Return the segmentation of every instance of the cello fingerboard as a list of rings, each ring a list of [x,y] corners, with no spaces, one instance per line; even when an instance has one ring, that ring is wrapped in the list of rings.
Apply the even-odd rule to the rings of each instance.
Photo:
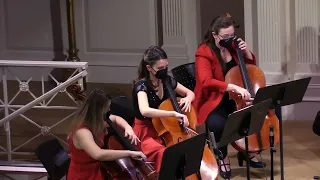
[[[120,131],[113,123],[109,118],[106,118],[106,121],[111,128],[115,133],[114,134],[116,138],[123,147],[128,150],[135,151],[136,151],[136,149],[133,145],[128,142],[128,140],[123,137],[121,132]]]
[[[245,62],[244,61],[243,57],[241,53],[241,51],[238,46],[237,43],[238,42],[235,42],[236,46],[236,48],[239,64],[240,68],[243,81],[244,85],[244,86],[248,91],[251,95],[251,97],[254,97],[255,94],[250,80],[249,77]]]
[[[166,89],[169,96],[171,102],[175,111],[181,114],[183,114],[183,113],[179,105],[173,89],[171,85],[171,81],[169,80],[171,80],[170,76],[166,76],[168,77],[164,79],[164,85]]]

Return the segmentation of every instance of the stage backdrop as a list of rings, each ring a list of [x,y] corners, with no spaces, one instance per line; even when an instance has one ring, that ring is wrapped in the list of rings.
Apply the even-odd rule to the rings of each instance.
[[[312,76],[312,80],[303,103],[283,109],[284,119],[313,119],[320,106],[320,85],[319,44],[318,32],[320,19],[319,12],[320,0],[241,0],[231,6],[227,3],[233,1],[215,0],[137,0],[133,1],[123,0],[75,0],[75,20],[77,44],[80,60],[89,62],[89,71],[88,82],[97,83],[111,83],[130,84],[137,73],[137,68],[144,50],[149,46],[155,44],[161,45],[169,54],[170,68],[186,63],[194,61],[194,54],[198,45],[201,41],[203,33],[213,16],[229,11],[242,26],[237,31],[238,36],[243,36],[258,58],[259,67],[265,71],[268,85],[296,79],[306,76]],[[67,48],[67,28],[65,0],[0,0],[0,59],[9,60],[64,60]],[[27,72],[23,69],[16,69],[14,73],[22,77],[26,74],[37,75],[37,70]]]

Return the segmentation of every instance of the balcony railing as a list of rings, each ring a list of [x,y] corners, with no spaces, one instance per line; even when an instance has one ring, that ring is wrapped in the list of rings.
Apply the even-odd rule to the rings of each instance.
[[[8,161],[12,161],[12,155],[33,155],[33,152],[20,152],[21,147],[25,146],[33,140],[42,135],[50,135],[55,137],[66,143],[66,142],[51,132],[50,130],[68,119],[76,113],[80,103],[65,89],[69,86],[77,82],[81,88],[82,85],[81,80],[86,77],[88,64],[87,62],[73,62],[51,61],[26,61],[0,60],[0,69],[2,73],[1,79],[3,87],[3,97],[0,101],[0,110],[4,110],[4,116],[0,121],[0,127],[4,127],[6,139],[7,142],[5,147],[0,146],[0,154],[6,154]],[[16,147],[12,148],[12,142],[10,126],[10,121],[11,121],[18,117],[21,117],[35,126],[40,130],[38,134]],[[31,109],[45,109],[52,110],[63,109],[75,110],[65,117],[59,120],[51,126],[40,125],[35,121],[22,114]],[[36,77],[41,83],[41,95],[37,97],[30,89],[30,83],[34,77],[29,77],[28,68],[39,68],[42,73]],[[74,106],[67,106],[63,104],[59,105],[50,105],[50,102],[60,93],[65,93],[74,102]],[[59,82],[54,76],[49,69],[68,69],[73,73],[63,82]],[[28,92],[33,99],[29,102],[25,104],[14,104],[13,102],[21,92]],[[8,86],[8,76],[12,80],[17,81],[19,85],[19,89],[17,90],[15,95],[11,98],[7,95],[9,91]],[[45,84],[48,80],[48,77],[55,82],[56,86],[49,91],[45,91]],[[23,78],[17,76],[13,73],[14,69],[23,67]],[[10,93],[16,90],[10,89]]]

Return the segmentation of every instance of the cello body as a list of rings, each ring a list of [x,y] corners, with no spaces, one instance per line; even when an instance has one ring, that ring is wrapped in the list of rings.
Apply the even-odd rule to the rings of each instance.
[[[156,180],[158,179],[158,175],[152,165],[147,163],[147,162],[137,160],[127,157],[125,158],[121,158],[117,160],[116,161],[117,165],[121,168],[121,171],[115,173],[119,174],[122,179],[118,179],[121,180]],[[135,150],[135,148],[123,137],[121,132],[116,128],[114,124],[112,124],[111,120],[107,120],[107,122],[111,127],[112,128],[108,128],[108,134],[105,138],[104,142],[105,146],[109,149],[118,150]]]
[[[228,71],[225,77],[225,81],[232,84],[245,88],[248,90],[253,98],[259,88],[266,86],[266,82],[264,73],[260,68],[254,65],[250,64],[244,64],[243,59],[239,58],[239,65],[234,67]],[[269,128],[271,124],[274,128],[274,144],[278,144],[280,136],[279,135],[279,121],[276,115],[274,110],[269,110],[264,122],[262,129],[259,133],[248,136],[249,152],[259,152],[270,147],[269,138],[270,129]],[[230,97],[235,101],[237,106],[237,110],[241,109],[248,106],[246,102],[235,93],[229,92]],[[245,142],[244,138],[233,142],[232,146],[239,151],[245,151]]]
[[[238,46],[238,43],[234,42],[237,40],[234,40],[233,45],[235,46],[239,63],[239,65],[234,67],[228,71],[225,77],[225,82],[231,83],[244,88],[248,90],[253,98],[257,92],[259,88],[266,86],[266,81],[265,76],[262,70],[258,66],[250,64],[245,64],[241,51]],[[269,110],[267,115],[266,115],[264,123],[260,133],[255,134],[248,136],[248,143],[249,147],[248,151],[252,153],[261,151],[265,149],[270,148],[269,136],[270,130],[270,125],[274,126],[274,146],[279,142],[280,136],[279,125],[279,121],[276,115],[274,110]],[[241,99],[243,98],[239,98],[238,94],[229,91],[230,98],[236,102],[237,110],[241,109],[249,105]],[[245,151],[245,141],[243,138],[232,143],[232,146],[239,151]],[[225,13],[227,17],[232,18],[232,17],[229,13]],[[235,27],[240,26],[235,24]]]
[[[161,137],[165,142],[167,146],[171,146],[194,136],[196,134],[188,133],[184,129],[176,118],[172,117],[167,117],[163,118],[153,118],[152,121],[153,125],[157,132],[159,137]],[[203,157],[201,162],[200,171],[200,175],[202,180],[213,180],[217,179],[218,175],[218,167],[215,156],[209,148],[207,143],[204,148]],[[177,102],[181,99],[180,98],[176,98],[173,91],[171,87],[169,87],[171,83],[165,80],[164,84],[166,88],[169,92],[170,99],[163,101],[157,109],[169,111],[176,111],[181,113],[181,110]],[[193,130],[196,129],[197,122],[196,113],[193,107],[191,106],[191,112],[183,112],[188,117],[189,123],[189,128]],[[194,174],[187,177],[186,176],[186,180],[198,180],[197,174]]]

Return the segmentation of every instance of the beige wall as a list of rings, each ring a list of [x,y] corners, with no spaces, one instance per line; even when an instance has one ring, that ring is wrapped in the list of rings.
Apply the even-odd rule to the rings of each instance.
[[[162,44],[164,49],[167,51],[170,59],[170,67],[174,67],[181,64],[194,60],[194,52],[198,44],[197,25],[197,0],[162,0],[162,6],[159,0],[137,0],[133,1],[121,0],[74,0],[75,4],[74,8],[75,12],[76,36],[80,59],[89,62],[89,76],[88,80],[91,82],[114,83],[131,83],[137,72],[137,67],[144,51],[148,46],[156,44]],[[65,52],[67,48],[67,34],[66,5],[65,0],[32,0],[28,1],[20,0],[0,0],[0,59],[25,60],[62,60],[65,58],[62,52]],[[162,21],[157,15],[162,13]],[[21,71],[15,71],[22,76]]]
[[[318,33],[320,17],[319,12],[320,0],[245,0],[241,1],[223,0],[137,0],[133,1],[117,0],[75,0],[75,18],[77,43],[81,60],[89,62],[88,82],[111,83],[131,83],[136,74],[141,55],[148,46],[154,44],[160,44],[168,52],[170,63],[170,68],[186,63],[194,61],[194,54],[205,29],[210,22],[213,16],[229,11],[242,27],[236,32],[240,37],[244,37],[249,46],[257,56],[259,66],[265,73],[268,84],[278,83],[299,78],[305,76],[312,76],[313,78],[303,103],[295,107],[302,108],[305,113],[294,114],[298,108],[290,108],[286,111],[289,119],[312,119],[319,106],[320,83],[319,52],[319,44]],[[67,33],[65,0],[0,0],[0,59],[25,60],[63,60],[67,45]],[[36,79],[37,70],[26,72],[23,68],[13,71],[23,78],[27,73]],[[230,2],[233,6],[227,6]]]
[[[201,12],[200,10],[201,22],[201,38],[203,38],[204,34],[207,29],[208,26],[211,22],[214,17],[218,15],[224,14],[228,12],[229,13],[233,16],[233,18],[240,26],[236,31],[237,36],[241,37],[241,38],[245,39],[244,34],[244,30],[245,26],[244,21],[244,1],[242,0],[200,0],[200,6]]]

